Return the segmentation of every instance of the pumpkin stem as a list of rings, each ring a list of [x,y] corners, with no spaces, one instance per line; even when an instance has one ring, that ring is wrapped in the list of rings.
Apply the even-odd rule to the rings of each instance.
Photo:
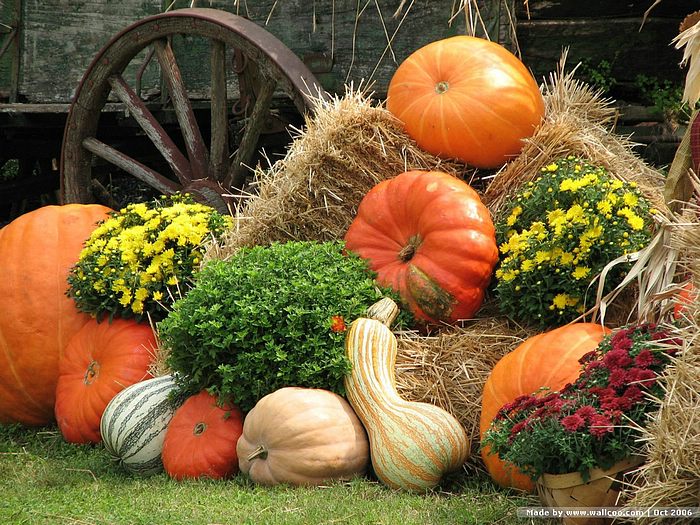
[[[436,84],[435,88],[435,92],[438,94],[443,94],[448,91],[449,87],[449,83],[446,81],[441,81]]]
[[[195,426],[193,430],[193,434],[197,436],[203,434],[207,427],[206,423],[200,422],[195,425]]]
[[[404,263],[412,259],[421,243],[421,239],[418,235],[414,235],[408,239],[407,244],[402,248],[398,254],[399,260]]]
[[[96,379],[99,374],[100,366],[98,362],[93,360],[88,366],[86,372],[84,376],[84,384],[89,385]]]
[[[367,318],[376,320],[389,327],[398,315],[399,309],[396,303],[389,297],[385,297],[380,300],[368,308],[366,312],[366,316]]]
[[[268,454],[268,453],[264,446],[260,444],[247,458],[248,461],[253,461],[251,460],[259,458],[262,459],[266,459]]]

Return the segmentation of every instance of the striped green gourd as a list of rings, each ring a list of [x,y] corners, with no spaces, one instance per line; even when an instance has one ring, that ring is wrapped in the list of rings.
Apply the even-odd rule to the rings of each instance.
[[[173,377],[168,374],[134,384],[121,391],[110,401],[101,418],[100,431],[106,450],[129,471],[142,475],[150,475],[162,471],[161,453],[166,429],[177,407],[170,395],[176,387]]]
[[[345,377],[345,387],[348,400],[365,427],[369,437],[371,462],[375,473],[380,480],[389,487],[416,492],[423,492],[436,486],[446,473],[457,469],[465,462],[469,454],[469,440],[463,427],[453,416],[441,408],[428,403],[407,401],[400,397],[396,389],[395,370],[397,343],[395,336],[388,327],[398,311],[395,303],[386,297],[371,308],[367,318],[359,318],[353,322],[346,336],[346,354],[352,365],[351,373]]]

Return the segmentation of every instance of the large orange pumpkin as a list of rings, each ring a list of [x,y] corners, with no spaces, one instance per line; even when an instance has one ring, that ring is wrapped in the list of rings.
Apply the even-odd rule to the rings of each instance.
[[[501,45],[479,38],[461,35],[433,42],[416,51],[401,63],[392,78],[387,93],[387,109],[403,122],[406,131],[424,150],[443,157],[456,158],[476,167],[487,168],[498,168],[521,151],[524,139],[531,136],[544,115],[544,103],[538,85],[529,71],[519,59]]]
[[[42,425],[51,422],[54,416],[54,404],[59,358],[69,340],[91,317],[76,310],[73,301],[66,296],[68,272],[77,261],[84,242],[96,226],[97,222],[106,218],[110,208],[98,205],[71,204],[62,206],[46,206],[22,215],[0,230],[0,267],[2,274],[0,281],[0,423],[18,422],[29,425]]]
[[[573,381],[579,376],[581,367],[579,360],[582,356],[596,348],[608,331],[600,325],[592,323],[575,323],[536,335],[527,339],[513,351],[507,354],[495,365],[484,386],[480,422],[480,433],[482,438],[499,409],[522,395],[529,395],[544,387],[556,390]],[[482,457],[489,473],[494,481],[505,487],[513,487],[532,492],[534,486],[532,480],[511,464],[503,461],[495,454],[490,454],[488,448],[483,448]]]
[[[59,374],[56,391],[55,415],[60,430],[66,441],[73,443],[97,443],[101,442],[100,425],[102,414],[112,398],[126,387],[152,377],[148,370],[153,361],[157,345],[155,335],[150,325],[131,319],[118,319],[99,323],[92,318],[70,340],[59,363]]]
[[[442,172],[410,171],[380,183],[370,190],[360,203],[357,215],[345,235],[346,248],[368,260],[380,283],[393,288],[418,319],[429,322],[450,322],[471,317],[480,306],[498,256],[494,225],[489,212],[475,191],[465,182]]]

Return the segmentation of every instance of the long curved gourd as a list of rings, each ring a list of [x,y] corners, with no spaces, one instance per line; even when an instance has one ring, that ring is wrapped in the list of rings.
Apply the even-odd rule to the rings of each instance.
[[[353,368],[344,380],[348,400],[365,427],[369,437],[371,462],[375,473],[381,482],[390,487],[412,491],[426,491],[436,486],[446,473],[457,469],[465,462],[469,454],[469,440],[461,424],[450,414],[441,408],[427,403],[406,401],[397,394],[395,378],[395,366],[398,342],[388,326],[399,310],[391,299],[385,298],[371,308],[367,318],[359,318],[352,323],[346,338],[346,354]]]

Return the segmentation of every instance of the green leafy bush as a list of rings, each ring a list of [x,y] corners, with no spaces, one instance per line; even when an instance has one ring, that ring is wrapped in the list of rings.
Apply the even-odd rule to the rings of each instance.
[[[501,259],[496,274],[496,293],[501,311],[514,320],[543,328],[565,324],[579,316],[594,301],[596,289],[588,286],[610,261],[643,248],[649,243],[653,209],[633,182],[627,183],[613,178],[603,169],[570,155],[545,167],[537,179],[524,185],[505,208],[496,222],[496,233]],[[606,277],[604,291],[608,292],[621,281],[632,264],[628,262],[614,266]]]
[[[201,262],[204,243],[213,236],[219,236],[232,225],[232,217],[222,215],[209,206],[194,202],[191,196],[177,194],[147,203],[136,203],[111,213],[109,218],[100,223],[86,242],[77,262],[68,276],[68,296],[73,298],[79,310],[99,317],[106,316],[134,317],[141,319],[149,315],[156,320],[162,319],[174,301],[191,286],[193,275]]]
[[[377,286],[366,262],[353,254],[345,254],[343,242],[291,242],[263,247],[243,248],[227,261],[211,261],[197,275],[196,284],[185,297],[175,302],[172,312],[158,325],[161,341],[168,350],[167,364],[178,375],[181,388],[193,392],[206,388],[222,399],[231,400],[246,412],[264,395],[284,386],[297,386],[326,389],[344,394],[343,379],[350,367],[344,351],[345,325],[363,314],[369,306],[387,294]]]

